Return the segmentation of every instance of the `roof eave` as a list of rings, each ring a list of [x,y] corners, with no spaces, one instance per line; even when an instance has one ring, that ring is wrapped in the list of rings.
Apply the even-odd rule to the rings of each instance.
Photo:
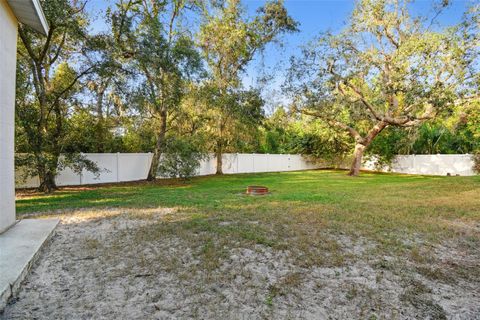
[[[35,30],[47,36],[49,29],[48,24],[39,1],[40,0],[7,0],[7,2],[19,22],[29,26]]]

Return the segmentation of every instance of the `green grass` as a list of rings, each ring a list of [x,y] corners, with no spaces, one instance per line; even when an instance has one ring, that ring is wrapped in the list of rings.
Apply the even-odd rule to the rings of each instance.
[[[218,281],[218,271],[236,248],[266,248],[272,252],[286,252],[297,269],[285,277],[283,282],[269,288],[263,302],[268,306],[273,306],[276,297],[289,294],[289,290],[301,286],[302,272],[313,267],[345,267],[361,260],[376,270],[378,280],[392,272],[407,290],[402,298],[406,301],[428,311],[437,312],[431,301],[418,298],[424,293],[421,284],[414,281],[418,276],[450,285],[460,279],[465,279],[466,283],[480,279],[478,264],[478,248],[480,244],[480,177],[443,177],[364,173],[359,177],[348,177],[344,171],[313,171],[199,177],[185,184],[172,181],[165,181],[84,188],[64,188],[50,195],[24,193],[17,199],[17,214],[21,217],[29,214],[50,215],[78,215],[91,220],[122,216],[135,219],[146,219],[147,223],[140,227],[130,228],[108,237],[115,245],[102,249],[98,241],[86,239],[86,247],[93,251],[104,250],[102,254],[117,257],[162,243],[174,243],[181,252],[188,250],[199,262],[187,268],[181,260],[167,250],[158,251],[158,261],[144,263],[149,266],[161,266],[181,279],[190,279],[200,273],[209,281]],[[242,194],[248,185],[264,185],[270,187],[271,195],[253,197]],[[357,300],[357,288],[352,287],[347,296]],[[104,210],[104,208],[126,208],[121,210]],[[96,208],[78,212],[77,208]],[[135,264],[144,261],[134,258]]]
[[[406,232],[420,232],[436,236],[449,234],[456,231],[455,225],[460,221],[470,223],[480,220],[480,177],[443,177],[364,173],[358,178],[349,177],[342,171],[308,171],[302,172],[269,173],[198,177],[185,184],[177,183],[169,185],[163,182],[152,184],[148,183],[85,188],[73,188],[60,190],[50,195],[31,195],[17,199],[17,212],[19,216],[30,213],[82,208],[105,207],[145,208],[158,207],[177,207],[198,216],[192,216],[191,223],[204,224],[208,227],[206,218],[214,216],[219,219],[228,219],[234,216],[238,219],[250,219],[252,215],[258,220],[262,220],[262,214],[268,219],[286,219],[294,217],[299,222],[321,223],[341,231],[347,229],[365,234],[382,233],[382,239],[388,242],[391,233]],[[271,195],[260,197],[251,197],[242,195],[247,185],[267,185],[271,191]],[[455,221],[453,226],[448,222]]]

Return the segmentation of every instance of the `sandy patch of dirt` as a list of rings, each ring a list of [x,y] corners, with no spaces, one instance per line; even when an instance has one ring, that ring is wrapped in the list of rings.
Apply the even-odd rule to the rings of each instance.
[[[480,319],[480,279],[476,270],[480,261],[480,253],[474,254],[455,243],[431,248],[427,256],[422,252],[407,261],[402,257],[374,255],[376,245],[363,239],[353,239],[345,235],[332,236],[350,258],[340,265],[314,265],[298,263],[300,253],[289,249],[278,250],[268,246],[256,244],[249,246],[233,242],[210,243],[192,228],[191,239],[171,231],[153,235],[150,226],[159,223],[174,223],[183,217],[175,209],[154,209],[131,211],[117,209],[108,211],[83,211],[63,217],[55,235],[23,284],[19,293],[9,304],[0,318],[5,319],[297,319],[381,319]],[[454,268],[466,274],[450,273],[449,268],[461,264],[463,268]]]

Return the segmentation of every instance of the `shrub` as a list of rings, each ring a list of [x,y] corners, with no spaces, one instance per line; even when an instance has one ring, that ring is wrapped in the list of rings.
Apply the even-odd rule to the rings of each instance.
[[[199,148],[201,144],[195,141],[184,138],[171,138],[167,140],[165,151],[162,155],[158,170],[159,175],[163,177],[178,178],[186,180],[190,178],[196,174],[196,172],[200,165],[200,161],[207,157],[206,153]]]

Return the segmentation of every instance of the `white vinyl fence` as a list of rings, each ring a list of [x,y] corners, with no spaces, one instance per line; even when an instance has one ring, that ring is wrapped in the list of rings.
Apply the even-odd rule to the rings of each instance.
[[[152,153],[106,153],[102,154],[94,153],[87,153],[85,156],[96,163],[101,170],[100,175],[97,177],[92,173],[85,171],[78,175],[68,168],[59,172],[56,181],[58,186],[95,184],[134,181],[146,179],[151,162],[152,157]],[[223,154],[223,172],[226,174],[271,172],[305,170],[319,168],[316,164],[308,161],[300,155],[274,154]],[[216,158],[212,155],[207,159],[202,161],[199,169],[197,175],[207,175],[216,173]],[[37,187],[39,183],[38,177],[29,178],[24,181],[22,172],[16,171],[16,188],[23,188]]]
[[[248,173],[274,172],[289,171],[315,169],[319,167],[314,163],[310,162],[300,155],[276,154],[224,154],[222,160],[223,165],[222,169],[225,174]],[[204,175],[215,174],[216,170],[216,159],[212,154],[210,157],[202,162],[199,169],[198,175]]]
[[[102,154],[88,153],[87,158],[96,162],[101,171],[99,177],[87,171],[77,174],[67,168],[59,173],[56,180],[58,186],[95,184],[134,181],[146,179],[151,162],[152,153],[106,153]],[[473,171],[473,160],[471,155],[439,155],[400,155],[396,157],[389,168],[384,168],[379,171],[413,174],[438,175],[454,175],[469,176],[476,175]],[[276,154],[223,154],[223,170],[225,174],[272,172],[290,171],[316,169],[324,166],[309,161],[300,155]],[[196,175],[205,175],[214,174],[216,170],[216,158],[212,155],[202,162]],[[22,173],[16,171],[16,188],[38,187],[39,183],[38,177],[29,178],[24,181]],[[367,170],[376,170],[373,161],[366,161],[362,168]]]
[[[475,175],[473,168],[474,163],[472,155],[464,154],[439,154],[435,155],[397,155],[389,168],[384,168],[380,171],[412,174],[437,175],[449,175],[471,176]],[[369,170],[376,170],[373,161],[365,161],[363,168]]]
[[[59,172],[56,178],[56,182],[58,186],[79,185],[133,181],[146,179],[151,162],[152,154],[146,153],[86,153],[85,156],[90,160],[94,161],[101,171],[98,177],[94,174],[85,170],[80,174],[75,173],[71,169],[67,168]],[[39,183],[38,177],[32,177],[24,179],[22,172],[16,171],[16,188],[23,188],[37,187]]]

